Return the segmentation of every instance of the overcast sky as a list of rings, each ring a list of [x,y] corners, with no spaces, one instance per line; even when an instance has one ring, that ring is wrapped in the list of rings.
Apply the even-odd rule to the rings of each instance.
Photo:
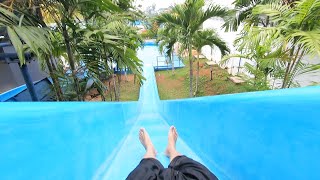
[[[142,5],[142,10],[145,10],[146,7],[151,6],[154,4],[156,4],[156,9],[165,8],[176,3],[181,3],[185,1],[183,0],[136,0],[135,3],[135,5]]]
[[[135,4],[136,6],[140,5],[142,6],[142,10],[144,10],[148,7],[154,5],[152,4],[156,4],[156,8],[157,10],[161,8],[165,8],[170,6],[171,5],[179,3],[182,3],[186,0],[135,0]],[[216,4],[220,4],[221,5],[230,7],[232,3],[235,0],[208,0],[206,1],[210,1]]]

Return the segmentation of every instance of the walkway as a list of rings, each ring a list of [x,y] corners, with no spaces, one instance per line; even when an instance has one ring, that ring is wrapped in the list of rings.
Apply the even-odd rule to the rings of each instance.
[[[139,57],[144,63],[143,74],[146,80],[140,90],[140,97],[139,101],[141,109],[136,122],[132,128],[126,139],[118,150],[117,154],[111,163],[112,165],[103,176],[103,179],[125,179],[128,174],[137,166],[143,156],[145,151],[138,138],[138,131],[140,127],[145,127],[149,133],[158,153],[157,157],[165,167],[169,165],[169,159],[164,154],[167,143],[167,137],[169,126],[165,120],[161,116],[158,111],[160,101],[157,88],[152,62],[156,56],[154,55],[158,53],[157,47],[154,46],[148,47],[139,52]],[[180,138],[177,144],[177,148],[181,153],[189,156],[196,160],[201,161],[193,151],[188,147],[184,141]]]

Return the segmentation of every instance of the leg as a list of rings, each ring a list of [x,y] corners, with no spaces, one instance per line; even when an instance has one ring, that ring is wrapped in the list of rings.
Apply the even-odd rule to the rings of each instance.
[[[166,152],[166,155],[170,158],[170,162],[176,157],[181,155],[176,149],[176,143],[178,136],[178,134],[175,127],[173,126],[171,126],[169,130],[168,137],[168,144],[165,154]]]
[[[145,159],[146,158],[152,158],[156,159],[156,151],[153,145],[149,135],[145,129],[143,128],[141,128],[139,132],[139,139],[141,143],[144,147],[146,149],[146,153],[143,158]]]
[[[162,173],[161,176],[166,177],[170,177],[173,179],[196,179],[213,180],[217,180],[218,178],[203,165],[200,163],[180,154],[176,149],[176,143],[178,136],[178,135],[177,131],[175,127],[171,126],[168,135],[168,145],[166,151],[167,156],[170,158],[170,162],[169,169]],[[163,179],[167,179],[169,178],[165,178]],[[174,177],[171,176],[173,175]]]
[[[169,170],[170,168],[173,173],[170,173],[175,175],[175,179],[192,179],[211,180],[218,180],[218,179],[210,170],[200,163],[192,159],[185,156],[178,156],[172,160],[169,166]]]
[[[129,180],[141,180],[145,179],[152,180],[160,179],[157,177],[164,168],[160,162],[156,159],[156,151],[149,136],[147,132],[144,128],[141,128],[139,132],[139,138],[141,143],[144,147],[146,150],[146,152],[143,158],[137,167],[130,173],[126,179]]]

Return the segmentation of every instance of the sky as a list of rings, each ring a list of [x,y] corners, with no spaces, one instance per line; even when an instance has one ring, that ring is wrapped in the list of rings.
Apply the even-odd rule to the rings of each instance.
[[[135,0],[135,5],[142,5],[142,10],[144,10],[148,7],[154,5],[152,4],[156,4],[156,9],[164,8],[169,7],[169,6],[175,4],[182,3],[186,0]],[[231,5],[234,0],[207,0],[207,2],[213,2],[213,3],[225,6],[230,7]]]
[[[135,3],[135,5],[140,5],[138,4],[142,5],[142,10],[144,10],[148,7],[154,5],[152,4],[156,4],[156,8],[157,10],[161,8],[165,8],[176,3],[182,3],[185,1],[183,0],[136,0]]]

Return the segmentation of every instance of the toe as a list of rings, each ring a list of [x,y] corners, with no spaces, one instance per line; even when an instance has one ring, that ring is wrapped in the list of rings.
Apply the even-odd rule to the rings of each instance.
[[[145,128],[140,128],[139,134],[141,134],[141,136],[145,136],[146,135],[146,131]]]
[[[174,126],[171,126],[169,130],[169,135],[172,134],[174,134]]]
[[[173,134],[177,134],[177,131],[175,127],[173,125],[171,129],[171,132],[172,130]]]

